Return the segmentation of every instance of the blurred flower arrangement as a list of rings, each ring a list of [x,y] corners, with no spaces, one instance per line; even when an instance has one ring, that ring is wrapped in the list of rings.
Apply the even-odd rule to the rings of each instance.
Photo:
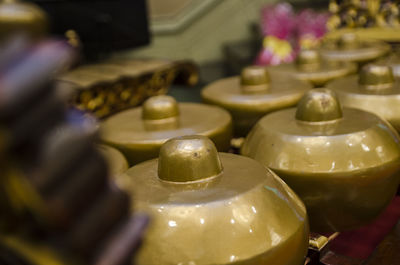
[[[327,30],[326,25],[329,15],[328,13],[318,13],[310,9],[306,9],[296,14],[291,5],[287,3],[279,3],[265,6],[262,10],[261,27],[264,38],[263,41],[263,47],[256,59],[256,64],[261,65],[274,65],[291,62],[295,59],[296,55],[300,49],[308,49],[317,47]]]

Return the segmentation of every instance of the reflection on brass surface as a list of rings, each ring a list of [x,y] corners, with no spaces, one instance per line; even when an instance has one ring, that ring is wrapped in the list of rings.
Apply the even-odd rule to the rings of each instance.
[[[140,107],[124,111],[108,118],[101,123],[102,139],[103,142],[115,147],[121,151],[126,157],[131,165],[150,159],[157,157],[162,144],[169,139],[174,137],[195,134],[204,135],[209,137],[214,141],[219,151],[227,151],[230,147],[230,140],[232,136],[232,120],[228,112],[218,107],[203,104],[189,103],[177,103],[171,96],[157,96],[149,99]]]
[[[330,90],[317,89],[309,92],[305,95],[298,109],[293,108],[272,113],[261,119],[248,136],[241,150],[242,154],[249,156],[269,167],[283,179],[302,199],[307,207],[312,231],[340,231],[354,228],[369,222],[375,218],[389,203],[396,192],[400,179],[397,173],[400,167],[400,140],[398,134],[388,123],[371,113],[355,109],[345,108],[341,111],[336,98]]]
[[[22,33],[28,36],[35,38],[41,37],[45,35],[48,27],[47,22],[47,16],[39,7],[34,4],[30,3],[26,1],[10,0],[3,0],[0,4],[0,39],[3,40],[7,38],[16,33]]]
[[[328,244],[328,242],[329,242],[327,237],[320,235],[316,235],[318,236],[313,236],[315,237],[310,236],[309,243],[310,247],[317,250],[321,250],[322,248]]]
[[[120,176],[121,187],[131,193],[135,211],[147,212],[153,219],[144,242],[138,254],[135,264],[194,264],[299,265],[304,263],[308,245],[308,226],[306,212],[304,205],[289,187],[273,173],[252,159],[227,153],[218,153],[211,140],[201,136],[187,136],[170,140],[162,147],[159,158],[142,163],[129,169],[126,174]]]
[[[336,80],[328,84],[328,88],[335,90],[343,106],[352,108],[356,108],[375,113],[392,124],[398,132],[400,129],[400,77],[394,77],[391,69],[389,66],[379,65],[366,65],[360,72],[359,76],[355,75]]]
[[[231,143],[232,148],[237,149],[239,150],[243,144],[245,139],[244,137],[240,137],[238,138],[232,138]]]
[[[280,73],[292,76],[301,80],[310,82],[314,87],[319,87],[324,86],[328,82],[334,79],[345,76],[350,74],[355,73],[357,68],[355,64],[348,62],[330,62],[325,60],[321,60],[318,51],[312,50],[304,50],[300,52],[295,63],[272,66],[268,68],[271,73]]]
[[[110,173],[112,177],[114,177],[123,173],[127,171],[129,167],[128,163],[126,159],[121,152],[120,152],[116,149],[106,145],[98,145],[98,148],[108,162]]]
[[[236,136],[245,136],[259,119],[267,113],[280,109],[294,106],[305,92],[312,87],[311,85],[284,74],[270,74],[266,68],[252,66],[244,69],[241,76],[231,77],[216,81],[206,87],[202,91],[202,97],[205,102],[223,107],[231,113],[234,123],[234,132]]]
[[[196,67],[190,62],[184,61],[177,62],[158,60],[110,60],[102,63],[78,67],[78,68],[60,77],[58,81],[60,85],[69,85],[74,87],[73,96],[71,103],[80,109],[94,113],[97,117],[102,118],[113,114],[125,109],[136,106],[143,102],[146,98],[166,93],[170,85],[174,82],[183,82],[187,85],[195,85],[198,80],[198,75]]]
[[[298,103],[295,117],[297,121],[306,122],[326,122],[335,121],[342,118],[343,116],[342,110],[337,99],[336,94],[332,91],[323,89],[319,89],[305,94]]]
[[[338,40],[327,39],[324,43],[320,49],[321,56],[325,59],[329,61],[335,61],[356,62],[362,64],[376,59],[390,52],[390,45],[384,42],[376,40],[370,39],[359,39],[356,34],[352,33],[344,33]]]

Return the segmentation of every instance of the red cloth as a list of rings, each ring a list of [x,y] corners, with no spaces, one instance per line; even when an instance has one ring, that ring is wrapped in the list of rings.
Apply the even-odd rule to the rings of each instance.
[[[337,254],[363,260],[368,258],[383,239],[393,228],[400,219],[400,196],[396,196],[385,210],[374,222],[359,229],[340,233],[330,244],[330,250]]]

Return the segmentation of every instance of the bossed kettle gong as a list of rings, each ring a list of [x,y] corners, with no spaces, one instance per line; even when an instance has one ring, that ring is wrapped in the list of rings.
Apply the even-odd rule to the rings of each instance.
[[[374,60],[388,53],[391,49],[390,45],[382,41],[371,39],[366,39],[360,40],[358,36],[354,33],[345,33],[337,40],[326,40],[323,44],[319,51],[320,51],[322,58],[329,61],[336,61],[354,62],[362,65],[366,63]]]
[[[354,75],[336,80],[328,84],[327,87],[335,91],[344,107],[356,108],[375,113],[389,122],[398,131],[400,131],[400,77],[394,75],[391,67],[383,65],[371,64],[363,67],[358,75]]]
[[[392,69],[394,76],[400,77],[400,54],[398,49],[397,49],[387,56],[380,58],[375,61],[374,60],[374,64],[386,66],[390,66]]]
[[[216,106],[194,103],[177,103],[173,97],[161,95],[149,98],[141,107],[126,110],[112,116],[101,123],[101,138],[103,142],[120,150],[125,156],[131,165],[157,157],[162,144],[173,137],[195,134],[207,136],[212,139],[220,151],[227,151],[230,147],[230,142],[232,134],[232,119],[228,112],[223,109]]]
[[[299,103],[297,108],[279,111],[265,116],[254,128],[245,141],[241,150],[242,154],[253,158],[271,169],[287,183],[300,197],[306,205],[310,220],[311,230],[319,232],[326,231],[339,231],[351,229],[370,222],[382,211],[395,195],[400,180],[398,173],[400,166],[400,140],[396,131],[385,121],[374,114],[356,109],[342,108],[334,92],[326,89],[317,89],[307,92]]]
[[[298,79],[309,82],[315,87],[320,87],[324,86],[327,82],[356,72],[357,67],[354,63],[338,61],[338,62],[329,61],[321,59],[319,52],[316,50],[301,50],[297,56],[295,63],[282,64],[268,67],[268,69],[272,74],[277,73],[284,74],[288,76],[292,76]]]
[[[211,104],[217,105],[229,111],[233,118],[234,132],[235,136],[246,136],[259,119],[269,112],[289,107],[294,106],[305,92],[313,87],[310,84],[294,78],[285,74],[270,74],[268,70],[264,67],[256,66],[250,66],[243,69],[241,76],[225,78],[212,83],[203,89],[201,93],[204,102]]]
[[[213,142],[203,136],[185,136],[169,140],[161,148],[159,158],[142,163],[131,168],[120,178],[121,187],[131,193],[135,211],[149,213],[152,221],[136,260],[136,265],[153,264],[202,264],[206,265],[217,264],[278,265],[303,265],[308,245],[308,223],[304,205],[287,185],[268,169],[250,158],[227,153],[218,153]]]

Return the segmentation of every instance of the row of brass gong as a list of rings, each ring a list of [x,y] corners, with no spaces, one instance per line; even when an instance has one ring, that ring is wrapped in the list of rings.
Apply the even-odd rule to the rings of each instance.
[[[206,104],[178,103],[170,96],[159,96],[148,99],[142,107],[126,110],[107,119],[101,125],[103,142],[120,150],[132,167],[123,173],[128,167],[122,155],[103,147],[112,161],[118,185],[132,194],[135,211],[149,213],[152,221],[136,260],[137,264],[253,264],[298,265],[303,263],[307,251],[309,227],[315,232],[340,231],[356,228],[373,220],[388,204],[395,195],[400,179],[397,173],[400,168],[400,138],[395,129],[400,130],[400,79],[394,76],[391,68],[383,63],[365,64],[386,54],[390,49],[387,44],[375,41],[362,41],[351,35],[345,35],[338,41],[327,42],[319,51],[301,51],[296,63],[265,68],[253,66],[245,68],[240,76],[219,80],[204,88],[201,95]],[[229,150],[232,133],[237,137],[247,136],[241,148],[242,156],[223,152]],[[311,89],[313,85],[326,88]]]

